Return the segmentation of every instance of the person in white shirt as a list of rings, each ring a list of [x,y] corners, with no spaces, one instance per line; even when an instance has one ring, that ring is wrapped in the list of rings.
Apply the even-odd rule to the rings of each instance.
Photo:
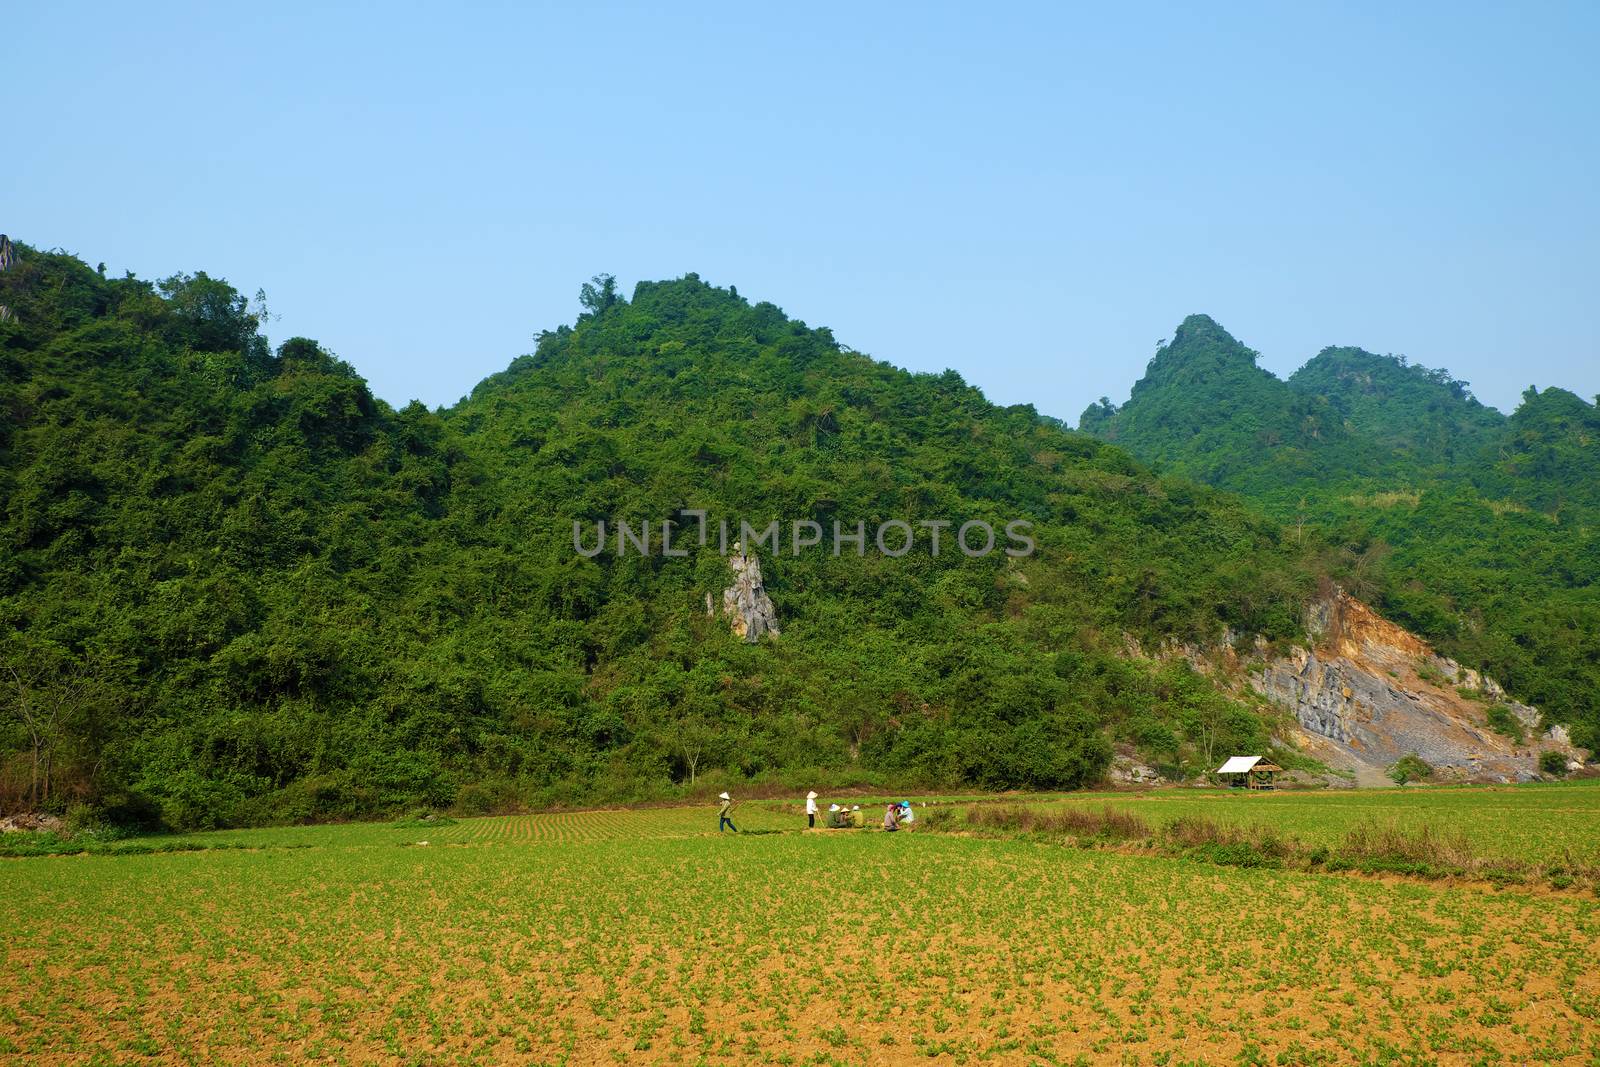
[[[817,794],[814,790],[807,793],[805,809],[808,821],[808,829],[814,829],[816,816],[818,812],[817,799]]]

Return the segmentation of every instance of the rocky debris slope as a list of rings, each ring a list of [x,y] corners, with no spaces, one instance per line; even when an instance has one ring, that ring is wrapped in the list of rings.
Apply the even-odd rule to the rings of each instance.
[[[1151,786],[1165,784],[1167,780],[1153,767],[1139,759],[1131,747],[1122,747],[1114,754],[1107,773],[1107,779],[1115,786]]]
[[[1415,752],[1446,779],[1512,781],[1537,778],[1540,752],[1555,749],[1572,763],[1580,758],[1561,726],[1544,730],[1539,710],[1511,699],[1495,681],[1438,654],[1418,637],[1381,617],[1342,591],[1334,591],[1311,605],[1306,623],[1313,647],[1292,649],[1288,656],[1272,659],[1250,679],[1255,688],[1269,699],[1291,710],[1306,734],[1301,747],[1331,765],[1356,772],[1358,780],[1372,779],[1371,773]],[[1501,706],[1523,730],[1521,743],[1487,725],[1490,707]]]
[[[780,635],[775,606],[765,591],[759,561],[755,555],[745,553],[737,541],[729,563],[734,575],[734,582],[723,592],[723,609],[728,618],[733,633],[747,642],[754,643],[765,634],[775,638]]]

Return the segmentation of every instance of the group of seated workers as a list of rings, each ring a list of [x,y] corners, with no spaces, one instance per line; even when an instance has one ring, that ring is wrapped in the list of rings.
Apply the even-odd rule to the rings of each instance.
[[[858,805],[853,808],[843,807],[837,804],[830,804],[828,811],[827,826],[831,828],[863,828],[865,824],[865,819]]]

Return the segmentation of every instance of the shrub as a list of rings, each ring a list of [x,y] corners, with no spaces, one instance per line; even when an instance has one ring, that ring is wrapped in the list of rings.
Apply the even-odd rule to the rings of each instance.
[[[937,807],[920,811],[917,816],[916,825],[919,829],[948,831],[957,828],[958,820],[956,809],[949,807]]]
[[[1540,771],[1545,774],[1558,777],[1563,777],[1568,773],[1567,758],[1563,753],[1553,750],[1545,750],[1540,754],[1539,761]]]
[[[1363,866],[1421,868],[1436,871],[1463,871],[1474,864],[1475,858],[1467,838],[1458,831],[1444,830],[1428,825],[1412,829],[1367,820],[1347,832],[1339,851],[1342,858],[1358,861]]]
[[[88,834],[104,839],[113,839],[137,833],[153,832],[163,828],[160,807],[148,797],[134,791],[118,791],[102,795],[92,803],[71,805],[66,813],[65,828],[70,835]]]
[[[456,792],[454,809],[464,814],[479,815],[515,810],[519,799],[516,783],[503,779],[488,779],[464,783]]]
[[[1424,663],[1418,663],[1416,667],[1416,675],[1420,680],[1433,685],[1441,687],[1448,685],[1448,681],[1442,673],[1431,666]]]
[[[1507,737],[1517,744],[1523,743],[1525,739],[1524,725],[1505,704],[1497,704],[1490,707],[1486,714],[1488,726],[1494,731]]]
[[[1223,824],[1202,816],[1181,816],[1163,828],[1163,836],[1167,844],[1178,848],[1197,858],[1223,865],[1258,868],[1283,866],[1284,860],[1294,852],[1292,842],[1284,838],[1273,828],[1260,825],[1239,825]]]
[[[1397,783],[1402,785],[1414,780],[1424,780],[1432,776],[1433,768],[1416,753],[1411,753],[1401,758],[1389,771],[1389,777]]]
[[[1179,739],[1168,724],[1150,715],[1142,715],[1129,722],[1125,735],[1144,753],[1171,756],[1179,751]]]
[[[1068,835],[1077,837],[1125,840],[1150,837],[1152,833],[1150,826],[1136,815],[1107,805],[1097,810],[1071,805],[1048,809],[1013,806],[996,806],[978,805],[968,810],[967,821],[969,825],[981,828]]]

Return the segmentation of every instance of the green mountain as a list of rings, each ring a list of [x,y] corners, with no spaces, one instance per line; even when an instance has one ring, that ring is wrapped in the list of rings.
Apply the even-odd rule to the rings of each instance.
[[[1161,348],[1125,405],[1118,409],[1105,400],[1083,412],[1079,429],[1143,455],[1158,456],[1166,469],[1212,484],[1259,495],[1282,481],[1325,478],[1332,469],[1359,468],[1371,452],[1325,397],[1300,393],[1256,365],[1257,353],[1241,344],[1208,316],[1192,315],[1179,326],[1171,342]],[[1275,472],[1263,476],[1265,465]]]
[[[1327,348],[1284,382],[1254,365],[1254,354],[1205,316],[1191,316],[1156,356],[1121,407],[1103,401],[1084,412],[1080,428],[1159,467],[1242,493],[1298,536],[1322,537],[1345,555],[1354,591],[1463,662],[1485,670],[1557,721],[1571,724],[1579,741],[1592,747],[1600,737],[1600,492],[1600,413],[1564,389],[1530,390],[1510,418],[1475,401],[1465,383],[1439,371],[1351,348]]]
[[[1316,581],[1350,569],[1316,537],[1288,534],[1232,496],[1147,470],[1123,452],[1022,407],[995,407],[953,373],[917,376],[871,360],[779,311],[688,276],[618,295],[607,278],[583,289],[584,312],[448,411],[392,410],[349,367],[304,338],[270,349],[248,300],[208,275],[106,279],[74,258],[19,246],[20,261],[0,281],[0,430],[0,805],[93,806],[115,818],[154,814],[179,827],[341,817],[452,803],[467,810],[680,796],[739,782],[1073,787],[1098,778],[1114,744],[1130,745],[1173,775],[1270,743],[1271,713],[1229,697],[1186,667],[1130,657],[1129,640],[1293,639]],[[718,606],[735,579],[718,527],[778,532],[756,549],[783,636],[741,641]],[[652,528],[657,551],[578,552],[601,522]],[[970,556],[952,545],[963,523],[999,530],[1000,549]],[[1007,524],[1020,520],[1036,551],[1008,556]],[[677,520],[679,556],[658,550],[665,520]],[[793,552],[792,534],[812,523],[827,537]],[[833,542],[833,525],[864,532],[863,544]],[[692,535],[700,512],[712,534]]]
[[[1467,383],[1455,380],[1446,372],[1409,364],[1400,358],[1375,355],[1357,348],[1329,347],[1318,354],[1292,375],[1287,383],[1297,394],[1327,403],[1343,430],[1370,445],[1370,457],[1378,460],[1383,471],[1429,470],[1435,472],[1474,462],[1505,423],[1503,414],[1478,402],[1469,392]]]

